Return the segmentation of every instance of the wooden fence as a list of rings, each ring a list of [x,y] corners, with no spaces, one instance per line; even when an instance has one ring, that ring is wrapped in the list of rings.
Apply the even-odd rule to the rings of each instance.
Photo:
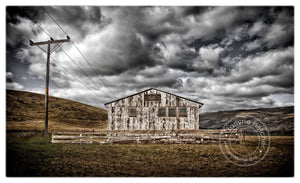
[[[145,131],[141,130],[135,131],[108,131],[86,132],[74,132],[60,131],[62,132],[54,131],[52,133],[52,143],[97,143],[101,144],[114,143],[164,143],[168,144],[177,143],[188,143],[192,144],[213,143],[217,143],[221,141],[230,141],[236,143],[243,143],[245,140],[245,135],[243,131],[233,129],[235,130],[188,130],[166,131]]]

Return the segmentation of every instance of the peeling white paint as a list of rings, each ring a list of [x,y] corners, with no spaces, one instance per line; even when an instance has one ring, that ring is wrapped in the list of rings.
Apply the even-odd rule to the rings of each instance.
[[[152,88],[143,92],[110,103],[106,105],[108,108],[108,130],[176,130],[181,129],[194,130],[199,129],[199,113],[198,115],[199,108],[201,108],[203,104],[186,99],[175,95]],[[166,110],[166,117],[158,117],[158,107],[176,107],[177,117],[169,117],[168,110]],[[161,101],[144,101],[144,95],[148,95],[150,94],[157,94],[161,95]],[[186,107],[187,113],[187,117],[179,117],[178,114],[179,107]],[[129,117],[129,107],[136,107],[137,113],[137,117]]]

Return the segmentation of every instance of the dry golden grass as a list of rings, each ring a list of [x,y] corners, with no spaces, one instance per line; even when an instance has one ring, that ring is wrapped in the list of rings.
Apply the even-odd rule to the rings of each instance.
[[[11,136],[7,133],[6,163],[7,176],[164,176],[198,176],[202,177],[219,176],[294,176],[294,137],[283,137],[277,136],[271,137],[271,146],[267,155],[263,160],[254,166],[246,167],[240,167],[228,161],[223,155],[218,144],[200,144],[202,145],[180,144],[161,145],[155,144],[110,144],[106,145],[92,144],[87,145],[71,144],[50,144],[50,138],[40,137],[28,137],[24,138]],[[53,97],[50,97],[49,131],[55,130],[60,131],[86,131],[107,129],[107,120],[106,111],[101,109],[67,100]],[[35,94],[26,92],[8,91],[7,96],[7,131],[20,130],[44,130],[44,118],[43,95]],[[233,145],[242,152],[253,148],[255,137],[247,137],[248,146]],[[293,115],[288,116],[292,119]]]
[[[187,176],[208,177],[241,176],[245,177],[278,176],[294,176],[294,137],[281,137],[275,136],[271,138],[271,146],[267,155],[263,160],[254,166],[246,167],[240,167],[228,161],[221,152],[218,144],[193,145],[189,144],[173,144],[169,145],[147,144],[111,144],[107,145],[91,144],[84,145],[74,144],[50,144],[50,138],[40,137],[34,137],[25,139],[9,137],[7,139],[7,175],[10,176],[151,176],[160,177]],[[242,149],[247,147],[236,145]],[[248,139],[251,143],[252,136]]]
[[[53,97],[49,96],[49,131],[56,130],[60,130],[69,131],[78,130],[85,131],[105,129],[107,128],[107,111],[102,109],[77,102],[72,101],[60,98]],[[44,118],[45,114],[44,107],[44,95],[26,92],[19,91],[7,90],[7,94],[6,96],[7,100],[6,113],[6,130],[42,130],[44,129]]]
[[[57,131],[97,131],[105,129],[107,129],[107,121],[95,121],[91,122],[93,123],[92,125],[88,125],[89,122],[87,121],[82,120],[82,126],[68,123],[64,123],[61,121],[56,121],[50,120],[48,123],[48,129],[50,132],[54,130]],[[43,120],[28,120],[20,122],[12,121],[7,122],[6,127],[7,130],[10,131],[18,130],[19,131],[43,131],[45,127],[45,121]]]

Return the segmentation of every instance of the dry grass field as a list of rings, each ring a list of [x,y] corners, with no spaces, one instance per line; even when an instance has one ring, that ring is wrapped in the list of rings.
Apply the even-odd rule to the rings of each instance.
[[[256,165],[248,167],[240,167],[230,162],[224,157],[218,144],[107,144],[103,145],[97,144],[50,144],[51,137],[38,136],[44,128],[44,95],[26,92],[7,90],[6,99],[6,130],[7,134],[6,143],[6,175],[10,177],[31,176],[104,176],[109,177],[113,176],[122,177],[126,176],[183,177],[190,176],[195,177],[225,177],[230,176],[255,177],[278,176],[294,176],[294,136],[272,136],[270,149],[266,157]],[[95,131],[107,129],[107,112],[102,109],[65,99],[50,97],[49,110],[49,133],[53,130],[62,131]],[[289,108],[277,109],[281,115],[271,116],[273,109],[264,115],[266,119],[276,118],[280,127],[286,127],[287,131],[293,130],[293,109]],[[203,115],[201,123],[209,127],[213,126],[223,118],[228,118],[238,113],[234,112],[213,113]],[[237,150],[244,151],[255,148],[254,138],[247,136],[247,145],[234,145]],[[289,114],[289,119],[280,121],[281,116]],[[273,128],[270,120],[268,127]]]
[[[49,131],[55,130],[59,131],[64,130],[71,131],[75,130],[88,131],[95,130],[95,131],[107,128],[107,114],[106,110],[84,104],[77,102],[55,97],[49,96]],[[44,109],[44,95],[33,93],[21,91],[7,90],[6,97],[6,130],[10,131],[31,130],[29,131],[35,130],[39,131],[44,129],[44,118],[45,114]]]
[[[245,177],[294,176],[294,138],[290,136],[281,137],[277,136],[271,137],[271,146],[267,155],[263,160],[254,166],[246,167],[240,167],[226,160],[221,151],[218,144],[203,144],[199,145],[185,144],[171,144],[167,145],[155,144],[109,144],[105,145],[93,144],[50,144],[50,138],[42,137],[32,137],[22,138],[7,135],[7,166],[6,170],[7,176],[93,176],[103,176],[108,177],[115,176],[119,177],[128,176],[183,177],[189,176],[196,177],[211,177],[240,176]],[[240,149],[249,148],[242,145],[237,145]],[[248,138],[249,143],[252,138]]]

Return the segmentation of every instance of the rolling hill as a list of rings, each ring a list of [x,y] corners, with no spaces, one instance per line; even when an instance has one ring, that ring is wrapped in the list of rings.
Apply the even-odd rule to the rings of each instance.
[[[49,131],[56,130],[99,130],[107,128],[107,112],[106,110],[95,107],[81,103],[65,99],[49,96]],[[21,91],[10,90],[6,90],[6,126],[7,130],[44,130],[44,118],[45,112],[44,106],[45,102],[44,99],[44,95],[40,94],[33,93]]]
[[[222,111],[218,112],[206,113],[200,114],[200,128],[209,129],[221,129],[226,122],[230,121],[233,117],[247,116],[251,116],[256,118],[263,122],[269,130],[271,134],[290,135],[294,135],[294,106],[288,106],[290,107],[269,108],[265,108],[245,110]]]
[[[54,130],[79,130],[86,131],[107,129],[107,112],[106,110],[69,100],[49,96],[49,131]],[[294,106],[289,107],[271,108],[266,108],[246,110],[223,111],[207,113],[200,113],[200,129],[221,129],[227,121],[235,117],[249,115],[259,119],[266,125],[271,133],[285,135],[294,135]],[[7,130],[44,130],[44,95],[22,91],[8,90],[6,92],[6,118],[7,122],[6,124]]]

